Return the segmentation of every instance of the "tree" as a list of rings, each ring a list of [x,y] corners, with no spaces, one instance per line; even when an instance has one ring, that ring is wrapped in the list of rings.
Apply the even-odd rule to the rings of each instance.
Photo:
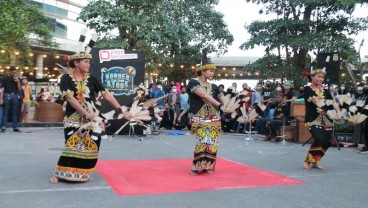
[[[202,48],[207,48],[209,52],[214,52],[222,54],[227,52],[227,46],[233,42],[233,38],[223,20],[223,15],[214,10],[213,6],[217,4],[217,0],[119,0],[93,0],[82,11],[79,18],[86,22],[89,28],[94,29],[101,34],[105,34],[104,38],[96,44],[99,46],[141,50],[145,52],[148,73],[155,72],[160,76],[179,81],[186,79],[191,71],[191,66],[200,63],[200,52]],[[159,62],[163,66],[157,66]]]
[[[30,5],[28,1],[24,0],[14,0],[10,1],[6,0],[0,0],[0,12],[1,16],[0,21],[0,48],[1,52],[0,57],[0,63],[2,66],[12,64],[16,64],[20,66],[25,65],[29,65],[31,61],[29,54],[31,51],[31,46],[37,46],[49,49],[57,48],[57,44],[53,40],[46,25],[48,21],[47,17],[42,14],[37,7]]]
[[[357,33],[360,31],[367,29],[368,18],[355,18],[351,15],[354,10],[355,4],[360,1],[353,1],[338,0],[330,1],[298,0],[247,0],[247,2],[252,2],[258,4],[265,4],[265,8],[260,11],[260,14],[264,13],[268,14],[273,13],[277,15],[276,19],[268,21],[255,21],[245,27],[251,35],[251,38],[239,47],[245,49],[253,48],[256,45],[262,45],[267,47],[266,57],[276,51],[275,55],[284,60],[284,71],[290,69],[294,69],[295,73],[289,74],[300,74],[304,70],[309,70],[310,57],[309,53],[314,53],[336,51],[343,51],[352,47],[353,41],[349,36]],[[295,78],[285,74],[286,79],[295,79]],[[300,83],[304,80],[299,80],[297,76],[295,81]]]

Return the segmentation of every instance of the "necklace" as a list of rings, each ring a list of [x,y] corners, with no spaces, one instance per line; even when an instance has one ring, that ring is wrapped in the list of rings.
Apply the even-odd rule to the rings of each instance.
[[[79,103],[83,103],[85,101],[84,96],[85,91],[86,87],[85,85],[85,81],[87,74],[83,74],[80,76],[78,77],[75,69],[74,68],[71,72],[72,78],[75,80],[76,84],[76,91],[77,89],[76,95],[77,95],[76,97],[79,102]],[[78,74],[80,75],[80,73]]]
[[[212,93],[212,86],[209,82],[203,83],[202,79],[199,77],[197,79],[201,86],[204,87],[208,95],[211,95]]]
[[[311,85],[310,88],[314,91],[317,96],[317,99],[320,100],[324,98],[324,92],[321,86],[319,86],[315,87]]]

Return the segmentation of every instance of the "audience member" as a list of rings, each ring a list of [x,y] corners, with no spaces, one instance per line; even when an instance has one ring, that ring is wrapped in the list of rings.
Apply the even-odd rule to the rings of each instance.
[[[4,107],[3,96],[4,93],[2,92],[4,91],[2,87],[2,83],[1,81],[3,80],[0,80],[0,130],[2,126],[3,116]]]
[[[21,90],[21,86],[20,81],[16,74],[16,68],[15,66],[11,66],[9,70],[9,75],[5,75],[2,80],[1,82],[2,84],[1,88],[4,93],[3,98],[4,106],[4,110],[1,129],[1,132],[5,132],[7,126],[9,112],[11,114],[12,125],[14,132],[21,132],[18,127],[18,119],[17,119],[19,103],[19,91]]]
[[[162,120],[160,124],[160,128],[163,127],[166,129],[172,129],[176,124],[176,119],[177,117],[175,112],[174,109],[170,108],[168,103],[165,103],[162,112],[161,111]]]
[[[189,96],[187,92],[187,90],[185,86],[183,86],[181,87],[181,91],[182,93],[180,95],[180,110],[181,112],[188,109],[189,107]]]
[[[167,87],[164,89],[165,93],[168,94],[171,92],[173,86],[175,86],[175,82],[172,80],[170,80]]]
[[[290,112],[288,111],[286,103],[283,101],[284,97],[284,95],[282,92],[278,92],[275,100],[276,100],[277,105],[275,107],[275,118],[271,119],[267,118],[261,118],[259,119],[257,124],[258,128],[260,134],[265,135],[265,141],[271,141],[269,140],[279,141],[279,139],[276,139],[276,132],[278,127],[283,125],[283,122],[287,122],[286,120],[284,121],[284,119],[288,119]]]
[[[21,82],[23,91],[24,91],[24,97],[22,103],[23,101],[22,110],[22,116],[21,121],[26,123],[27,121],[28,123],[28,118],[30,107],[31,100],[31,96],[32,88],[28,83],[27,77],[23,77]]]
[[[151,97],[149,98],[158,98],[164,96],[165,94],[164,90],[162,90],[162,84],[161,82],[157,82],[155,88],[156,89],[153,89],[149,96]],[[164,101],[165,103],[164,99],[162,99],[157,102],[157,106],[161,108],[164,106]]]
[[[180,96],[177,92],[177,88],[176,86],[172,86],[172,89],[169,94],[167,99],[168,101],[169,107],[174,110],[176,115],[179,115],[180,113]]]
[[[262,92],[263,88],[261,83],[257,83],[255,90],[252,94],[251,99],[251,107],[255,106],[253,105],[261,104],[262,100]]]

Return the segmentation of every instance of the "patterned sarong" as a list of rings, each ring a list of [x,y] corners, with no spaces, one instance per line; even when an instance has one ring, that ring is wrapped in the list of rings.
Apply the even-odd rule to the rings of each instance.
[[[209,104],[202,107],[196,115],[192,116],[191,120],[192,122],[192,130],[196,138],[196,145],[194,151],[194,159],[191,168],[191,170],[196,172],[201,171],[214,171],[215,169],[217,151],[220,138],[221,126],[221,119],[219,114],[215,108]]]

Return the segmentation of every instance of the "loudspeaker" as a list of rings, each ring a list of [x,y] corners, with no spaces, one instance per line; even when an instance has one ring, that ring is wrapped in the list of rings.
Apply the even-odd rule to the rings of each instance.
[[[317,54],[317,68],[321,69],[324,68],[326,69],[326,74],[324,82],[326,84],[339,84],[339,80],[340,60],[340,53],[338,52],[322,52]]]

